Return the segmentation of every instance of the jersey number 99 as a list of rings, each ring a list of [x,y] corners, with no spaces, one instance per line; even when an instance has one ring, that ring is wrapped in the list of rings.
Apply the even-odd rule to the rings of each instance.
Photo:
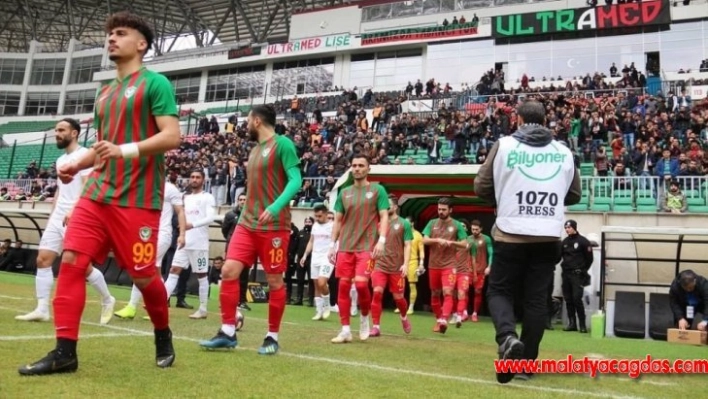
[[[155,246],[151,243],[145,243],[137,242],[132,246],[133,262],[137,264],[144,264],[152,262],[154,260],[155,252]]]

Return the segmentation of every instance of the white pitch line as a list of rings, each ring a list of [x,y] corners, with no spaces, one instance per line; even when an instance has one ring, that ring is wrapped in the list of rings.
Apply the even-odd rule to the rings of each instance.
[[[367,368],[372,370],[389,372],[396,374],[406,374],[445,380],[450,380],[467,383],[500,386],[501,385],[493,381],[421,371],[397,368],[379,365],[371,363],[364,363],[324,357],[298,354],[282,351],[278,351],[279,355],[305,360],[328,363],[359,368]],[[537,386],[516,383],[512,383],[507,386],[522,389],[527,389],[535,391],[573,395],[582,395],[601,398],[628,399],[641,399],[641,397],[631,396],[620,396],[614,393],[591,392],[587,391],[568,389]],[[97,323],[89,322],[83,322],[83,324],[111,329],[149,336],[154,336],[151,332],[124,327],[120,327],[112,325],[101,325]],[[197,343],[202,340],[184,336],[177,336],[173,335],[173,339]],[[235,349],[255,351],[255,348],[247,348],[239,346]]]
[[[56,335],[24,335],[22,336],[0,336],[0,341],[30,341],[37,340],[56,339]],[[80,334],[79,339],[96,338],[101,338],[122,337],[126,337],[135,336],[138,334],[132,333],[100,333],[96,334]]]
[[[377,371],[382,371],[397,374],[402,374],[413,375],[443,380],[449,380],[473,384],[496,386],[501,387],[498,383],[488,380],[443,374],[384,366],[371,363],[364,363],[318,356],[305,355],[301,354],[279,351],[279,355],[305,360],[348,366],[356,368],[365,368]],[[582,395],[590,397],[622,399],[641,399],[641,397],[631,396],[620,396],[615,393],[606,392],[594,392],[571,389],[556,388],[540,386],[536,386],[520,383],[511,383],[506,385],[518,389],[525,389],[533,391],[556,393],[568,395]],[[103,325],[96,323],[86,321],[82,321],[82,324],[110,329],[118,331],[128,332],[136,335],[153,336],[152,332],[124,327],[120,327],[112,325]],[[173,339],[197,343],[201,340],[189,337],[173,335]],[[0,306],[0,309],[21,312],[17,309]],[[254,351],[256,349],[251,348],[237,347],[237,349]]]

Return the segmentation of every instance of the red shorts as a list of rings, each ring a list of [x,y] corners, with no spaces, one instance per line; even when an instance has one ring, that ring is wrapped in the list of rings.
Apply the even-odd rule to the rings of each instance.
[[[453,290],[456,285],[456,269],[452,268],[448,268],[444,269],[429,269],[429,285],[431,290],[435,290],[448,289]]]
[[[486,277],[483,271],[477,273],[477,275],[476,279],[472,277],[472,286],[475,290],[476,291],[480,291],[483,289]]]
[[[398,273],[392,274],[386,273],[380,270],[374,270],[371,275],[372,286],[375,288],[380,287],[386,288],[388,286],[389,291],[393,294],[403,294],[405,291],[405,277]]]
[[[64,240],[64,249],[70,251],[88,255],[95,264],[104,264],[108,254],[112,250],[119,267],[125,270],[133,278],[150,278],[157,273],[156,264],[159,223],[161,211],[137,208],[128,208],[96,202],[82,197],[75,206],[67,227]]]
[[[456,278],[456,290],[459,291],[466,293],[468,292],[470,286],[470,282],[472,278],[470,273],[466,272],[464,273],[457,273]]]
[[[290,235],[290,231],[271,231],[265,232],[248,230],[239,224],[235,230],[230,241],[227,251],[226,260],[234,260],[243,263],[245,268],[249,268],[255,264],[257,258],[260,259],[261,263],[266,274],[281,274],[287,271],[288,263],[288,251]]]
[[[352,279],[356,277],[369,277],[373,271],[374,267],[374,260],[373,260],[370,252],[366,251],[362,252],[338,252],[336,257],[335,274],[335,278],[345,278]]]

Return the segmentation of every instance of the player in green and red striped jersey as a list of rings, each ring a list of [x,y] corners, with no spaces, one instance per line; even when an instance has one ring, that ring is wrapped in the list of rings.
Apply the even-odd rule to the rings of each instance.
[[[154,34],[145,21],[133,14],[123,12],[110,16],[106,22],[109,58],[116,64],[117,78],[100,89],[95,108],[94,126],[97,130],[97,141],[81,160],[59,167],[58,176],[65,183],[70,182],[79,171],[94,166],[86,184],[81,198],[75,206],[66,230],[64,248],[54,301],[55,325],[57,340],[56,349],[40,360],[19,369],[22,375],[40,375],[75,371],[78,367],[76,351],[80,322],[86,299],[85,272],[90,263],[103,264],[111,249],[119,266],[127,271],[144,296],[145,305],[155,328],[156,362],[158,367],[171,367],[175,357],[169,325],[165,286],[156,271],[157,240],[165,180],[164,153],[179,147],[181,139],[177,110],[172,86],[164,76],[142,67],[142,59],[153,43]]]
[[[371,308],[373,323],[373,328],[370,335],[374,337],[380,336],[380,321],[382,310],[383,293],[387,286],[392,295],[400,314],[403,330],[408,335],[411,331],[411,324],[407,317],[408,306],[404,297],[405,289],[405,283],[411,251],[411,243],[413,239],[412,228],[409,221],[398,216],[398,198],[394,195],[389,195],[389,227],[383,256],[377,259],[371,276],[373,289],[373,295]]]
[[[240,274],[255,264],[256,258],[260,258],[269,286],[269,329],[258,354],[267,355],[276,354],[279,348],[278,334],[286,303],[286,292],[283,282],[283,274],[287,269],[291,223],[290,202],[300,189],[302,182],[299,159],[293,142],[289,138],[275,134],[276,112],[271,106],[259,105],[252,108],[248,117],[248,127],[250,139],[259,142],[251,152],[247,166],[247,186],[246,203],[243,207],[238,224],[229,243],[226,259],[221,272],[222,281],[220,295],[222,326],[212,339],[199,342],[201,346],[209,349],[232,348],[237,345],[236,332],[236,317],[240,294]]]
[[[342,330],[331,342],[336,343],[351,342],[352,338],[350,329],[351,303],[350,292],[353,280],[357,292],[360,311],[360,340],[368,339],[370,332],[369,314],[371,298],[368,281],[373,268],[373,261],[383,255],[388,229],[388,213],[389,203],[385,189],[379,184],[369,182],[370,160],[364,155],[355,155],[352,160],[351,171],[354,181],[352,185],[339,191],[334,207],[335,215],[335,222],[332,233],[332,247],[329,252],[330,263],[334,263],[336,276],[339,280],[338,291],[338,305]]]
[[[438,202],[438,218],[431,220],[423,231],[423,243],[431,247],[428,265],[429,271],[429,283],[431,291],[431,307],[437,319],[433,332],[445,333],[447,328],[447,322],[453,310],[453,293],[456,283],[457,248],[466,248],[467,244],[465,240],[467,236],[464,226],[459,222],[450,217],[452,210],[452,201],[448,198],[440,198]],[[443,297],[442,307],[440,300],[441,293]]]

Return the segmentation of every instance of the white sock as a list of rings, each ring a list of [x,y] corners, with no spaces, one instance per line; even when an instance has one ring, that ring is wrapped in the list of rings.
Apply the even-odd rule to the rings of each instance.
[[[347,334],[351,334],[350,326],[348,325],[346,326],[342,326],[342,332]]]
[[[268,332],[265,338],[270,337],[276,341],[277,343],[278,339],[278,333],[270,332]]]
[[[142,294],[138,287],[134,284],[133,284],[131,292],[130,300],[129,301],[129,305],[133,307],[136,308],[142,299]]]
[[[378,329],[381,327],[378,325],[374,325],[373,328]]]
[[[225,333],[227,335],[233,337],[235,334],[235,325],[232,325],[222,324],[221,331]]]
[[[323,309],[325,310],[329,310],[330,308],[330,295],[328,294],[326,295],[324,295],[321,297],[323,302]]]
[[[168,276],[167,281],[166,279],[165,284],[167,295],[167,300],[169,300],[178,283],[179,275],[170,273]]]
[[[37,308],[41,313],[49,313],[49,301],[54,281],[52,267],[49,268],[38,268],[35,281],[36,289],[36,295],[38,303]]]
[[[107,286],[104,276],[98,269],[94,268],[91,273],[87,279],[89,284],[96,289],[102,298],[102,303],[107,303],[111,300],[111,296]]]
[[[199,297],[200,303],[199,310],[202,312],[207,312],[208,295],[209,289],[209,285],[207,276],[202,278],[198,278],[199,288]]]
[[[319,314],[321,314],[323,310],[323,298],[319,296],[318,296],[314,298],[316,307],[316,312]]]

